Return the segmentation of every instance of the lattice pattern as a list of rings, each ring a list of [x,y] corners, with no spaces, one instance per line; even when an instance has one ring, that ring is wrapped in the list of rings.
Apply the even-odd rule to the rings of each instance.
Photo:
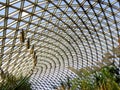
[[[5,71],[7,71],[14,74],[18,73],[18,75],[22,73],[22,74],[27,75],[33,70],[32,77],[35,78],[35,77],[44,78],[44,75],[47,76],[51,75],[52,77],[56,77],[62,69],[62,74],[66,74],[67,70],[66,67],[73,67],[79,69],[83,67],[96,65],[96,61],[101,61],[105,52],[111,52],[112,49],[118,45],[117,41],[120,34],[120,2],[116,0],[1,0],[0,3],[0,54],[2,63],[1,67]],[[21,31],[24,30],[24,38],[25,42],[24,43],[20,41]],[[26,45],[28,38],[30,42],[30,48],[26,49]],[[30,51],[34,45],[34,54],[31,54]],[[119,64],[120,60],[118,58],[114,60]],[[36,62],[34,60],[36,56],[37,64],[35,65]]]

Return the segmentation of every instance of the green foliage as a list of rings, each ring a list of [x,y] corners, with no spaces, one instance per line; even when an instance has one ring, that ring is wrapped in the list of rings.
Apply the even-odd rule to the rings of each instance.
[[[88,83],[82,86],[82,85],[81,83],[81,88],[86,85],[87,85],[88,89],[84,89],[86,90],[120,90],[120,85],[119,87],[118,83],[114,82],[116,81],[116,72],[115,74],[116,67],[112,65],[111,66],[107,66],[102,68],[99,72],[94,72],[89,78],[87,77],[85,78],[89,79],[84,81],[88,81],[86,82]],[[89,83],[91,83],[92,82],[91,86]],[[90,78],[93,77],[92,79]],[[92,85],[92,89],[91,88]]]
[[[77,78],[74,79],[68,82],[71,83],[71,89],[69,90],[78,90],[79,87],[80,89],[81,90],[120,90],[120,80],[119,71],[118,71],[116,66],[112,65],[108,66],[106,66],[102,68],[101,69],[100,71],[96,71],[91,73],[91,72],[84,71],[82,72],[83,74],[78,78]]]
[[[24,80],[22,76],[20,80],[22,81],[16,86],[17,87],[13,90],[32,90],[30,86],[32,85],[29,83],[29,78],[24,78]]]
[[[4,78],[1,84],[0,82],[0,90],[33,90],[30,88],[31,84],[29,82],[29,78],[25,77],[22,77],[22,76],[18,78],[17,78],[14,76],[9,74],[9,75],[6,76],[5,79]]]

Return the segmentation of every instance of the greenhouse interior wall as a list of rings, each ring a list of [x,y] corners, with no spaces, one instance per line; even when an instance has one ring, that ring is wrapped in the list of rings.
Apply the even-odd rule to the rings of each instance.
[[[120,0],[0,0],[0,90],[120,90]],[[81,80],[83,76],[85,71],[90,76],[97,72],[101,72],[110,67],[115,67],[114,71],[118,72],[112,77],[118,76],[118,83],[116,83],[116,78],[114,84],[118,85],[117,89],[108,89],[110,88],[105,89],[105,86],[98,87],[104,89],[87,89],[87,83],[84,89],[81,83],[76,84],[70,83],[77,78],[77,79]],[[110,77],[109,79],[105,79],[110,82]]]

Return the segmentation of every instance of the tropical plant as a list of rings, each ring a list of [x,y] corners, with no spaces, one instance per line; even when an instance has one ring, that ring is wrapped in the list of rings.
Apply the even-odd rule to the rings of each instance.
[[[113,64],[109,65],[111,66],[106,66],[102,67],[99,71],[90,72],[84,69],[80,75],[79,73],[79,77],[75,78],[72,80],[71,81],[68,77],[66,82],[61,82],[61,86],[59,90],[120,90],[120,80],[119,69]]]
[[[87,72],[86,74],[86,70],[83,74],[84,75],[78,78],[80,79],[76,78],[71,81],[72,83],[72,85],[71,90],[76,90],[79,86],[81,89],[82,90],[120,90],[120,84],[119,86],[120,81],[118,80],[120,80],[118,68],[116,66],[112,65],[108,66],[106,66],[101,69],[100,71],[96,71],[93,73]]]
[[[0,84],[0,90],[31,90],[30,86],[32,85],[29,83],[29,77],[25,77],[21,76],[22,77],[16,78],[14,75],[10,74],[4,74],[6,77],[4,79]]]
[[[29,78],[27,77],[23,78],[22,76],[20,80],[22,81],[13,89],[16,90],[33,90],[31,88],[31,84],[29,82]]]

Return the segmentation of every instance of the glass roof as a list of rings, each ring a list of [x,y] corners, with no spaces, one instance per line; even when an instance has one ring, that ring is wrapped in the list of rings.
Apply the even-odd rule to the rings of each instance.
[[[68,69],[68,67],[72,67],[78,69],[85,67],[90,67],[96,65],[96,62],[101,61],[104,56],[104,54],[108,52],[112,53],[113,48],[118,47],[118,40],[120,33],[120,4],[119,0],[0,0],[0,45],[1,67],[2,69],[15,75],[31,75],[31,82],[33,85],[33,90],[44,90],[47,88],[52,89],[54,85],[59,85],[60,79],[64,80],[67,76],[71,77],[75,77],[75,74]],[[120,60],[117,58],[115,60],[119,65]]]

